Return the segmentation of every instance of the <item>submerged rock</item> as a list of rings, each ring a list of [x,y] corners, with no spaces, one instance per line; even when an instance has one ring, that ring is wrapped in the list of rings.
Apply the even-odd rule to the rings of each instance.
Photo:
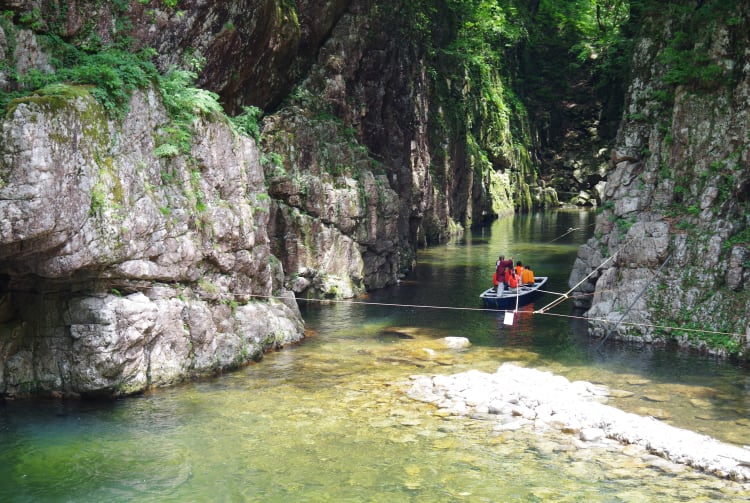
[[[615,440],[626,446],[635,445],[670,462],[691,466],[699,470],[725,478],[741,481],[750,481],[750,450],[721,442],[708,436],[668,425],[652,417],[645,417],[623,411],[600,402],[602,387],[579,381],[572,383],[564,377],[533,369],[525,368],[506,362],[493,374],[473,370],[449,376],[413,376],[408,395],[413,399],[435,404],[442,411],[450,414],[473,417],[481,411],[486,411],[485,417],[497,420],[496,431],[508,431],[528,427],[540,430],[553,429],[576,435],[583,443],[581,447],[607,439]]]
[[[444,338],[443,339],[446,347],[450,349],[462,349],[467,348],[471,346],[471,344],[468,338],[462,337],[449,336]]]

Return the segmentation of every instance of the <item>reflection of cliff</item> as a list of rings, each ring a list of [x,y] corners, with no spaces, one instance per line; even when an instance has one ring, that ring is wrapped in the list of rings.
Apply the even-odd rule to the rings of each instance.
[[[583,305],[592,319],[606,319],[611,323],[593,322],[592,333],[601,336],[626,314],[616,333],[619,337],[650,340],[675,337],[680,343],[717,352],[746,353],[750,324],[748,281],[750,277],[750,222],[746,219],[750,211],[750,117],[750,69],[747,65],[748,19],[750,12],[745,4],[730,2],[687,12],[666,12],[644,25],[633,59],[633,76],[626,99],[626,111],[612,155],[603,208],[598,220],[595,237],[582,247],[571,280],[571,286],[611,257],[581,289],[591,301]],[[669,259],[658,277],[653,279],[658,267]]]

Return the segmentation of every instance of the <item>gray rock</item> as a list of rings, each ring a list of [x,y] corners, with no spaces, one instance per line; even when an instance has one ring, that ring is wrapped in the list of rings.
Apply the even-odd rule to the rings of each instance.
[[[267,234],[268,204],[258,150],[252,140],[235,136],[226,124],[207,120],[197,124],[191,158],[160,159],[154,156],[156,130],[169,121],[154,90],[135,93],[123,123],[109,122],[98,104],[84,93],[77,97],[33,97],[20,102],[1,126],[2,142],[0,202],[0,253],[10,293],[2,297],[14,305],[3,313],[5,323],[19,328],[0,331],[0,395],[51,393],[125,395],[176,382],[194,374],[236,367],[261,357],[264,351],[302,339],[304,327],[296,304],[275,280]]]

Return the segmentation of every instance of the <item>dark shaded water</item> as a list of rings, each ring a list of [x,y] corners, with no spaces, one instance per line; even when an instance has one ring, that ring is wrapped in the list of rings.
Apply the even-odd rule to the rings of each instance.
[[[231,374],[112,403],[20,402],[0,405],[0,501],[634,501],[709,501],[749,498],[748,487],[696,473],[686,468],[627,456],[614,449],[575,449],[569,437],[521,431],[496,433],[488,421],[435,416],[433,407],[408,400],[403,389],[411,374],[449,374],[473,368],[492,372],[504,361],[516,361],[578,379],[605,384],[620,392],[610,404],[740,444],[750,444],[750,374],[742,367],[688,353],[608,342],[600,349],[586,335],[583,321],[571,317],[569,304],[554,309],[559,316],[518,313],[512,326],[504,325],[502,314],[482,311],[478,295],[488,285],[499,252],[530,262],[537,274],[550,276],[548,290],[564,292],[578,245],[590,235],[593,213],[562,211],[503,219],[455,244],[420,251],[417,270],[399,286],[375,293],[362,301],[411,305],[406,307],[352,303],[302,306],[311,335],[302,345],[267,355],[263,362]],[[444,350],[438,340],[444,336],[467,336],[474,345],[465,351]],[[539,300],[534,308],[553,300],[551,294]]]

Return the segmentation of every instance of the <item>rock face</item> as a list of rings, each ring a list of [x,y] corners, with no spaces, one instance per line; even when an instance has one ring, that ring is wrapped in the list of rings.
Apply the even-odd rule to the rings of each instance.
[[[0,147],[0,264],[3,306],[0,330],[0,394],[54,393],[120,395],[176,382],[192,374],[231,368],[261,357],[263,351],[301,339],[303,326],[295,300],[268,300],[271,295],[284,298],[266,233],[269,209],[257,147],[252,140],[235,135],[224,121],[207,119],[195,125],[195,140],[189,156],[159,158],[155,155],[157,132],[169,122],[156,91],[136,92],[130,103],[130,112],[120,124],[108,120],[101,106],[82,89],[69,88],[66,95],[33,96],[15,103],[2,124]]]
[[[410,78],[419,79],[416,58],[407,45],[405,54],[397,54],[392,40],[375,41],[357,34],[377,29],[374,24],[383,22],[383,17],[373,14],[368,3],[355,1],[331,33],[308,77],[300,85],[290,105],[263,120],[263,149],[279,154],[280,162],[266,164],[266,175],[271,178],[270,192],[276,201],[271,230],[275,253],[283,258],[285,270],[300,277],[291,286],[297,291],[313,286],[306,295],[346,296],[395,283],[413,264],[417,232],[415,221],[421,222],[425,209],[434,202],[422,193],[431,182],[424,179],[426,166],[417,159],[425,154],[425,148],[416,146],[426,136],[413,128],[403,129],[403,124],[421,120],[417,107],[426,98],[409,87]],[[373,77],[361,88],[352,88],[352,83],[361,80],[363,72]],[[391,81],[386,91],[382,84],[384,79]],[[383,152],[382,162],[375,161]]]
[[[530,158],[512,137],[510,121],[493,116],[478,83],[454,73],[466,63],[437,50],[438,56],[429,54],[429,42],[420,39],[412,16],[425,14],[412,2],[398,2],[387,9],[373,2],[353,0],[330,32],[308,74],[279,109],[263,118],[262,149],[278,154],[277,162],[266,163],[266,176],[272,179],[270,193],[277,202],[270,232],[275,254],[282,258],[291,288],[308,296],[339,296],[392,284],[413,266],[418,246],[446,241],[460,235],[466,227],[494,216],[512,214],[514,207],[555,206],[558,202],[554,190],[531,190],[536,178]],[[430,22],[436,42],[449,47],[457,29],[453,17],[435,13]],[[445,73],[444,79],[431,74],[438,68]],[[486,80],[501,81],[500,75]]]
[[[651,341],[673,337],[681,344],[718,353],[747,354],[750,331],[750,219],[750,152],[747,141],[750,136],[750,67],[747,62],[749,8],[742,3],[717,6],[720,16],[700,10],[655,17],[653,22],[645,23],[633,57],[634,76],[626,97],[626,114],[612,152],[602,212],[597,219],[596,234],[580,251],[570,279],[571,286],[579,284],[579,306],[588,310],[594,336],[614,333],[616,337]],[[674,40],[685,40],[683,26],[694,22],[691,43],[676,47]]]

